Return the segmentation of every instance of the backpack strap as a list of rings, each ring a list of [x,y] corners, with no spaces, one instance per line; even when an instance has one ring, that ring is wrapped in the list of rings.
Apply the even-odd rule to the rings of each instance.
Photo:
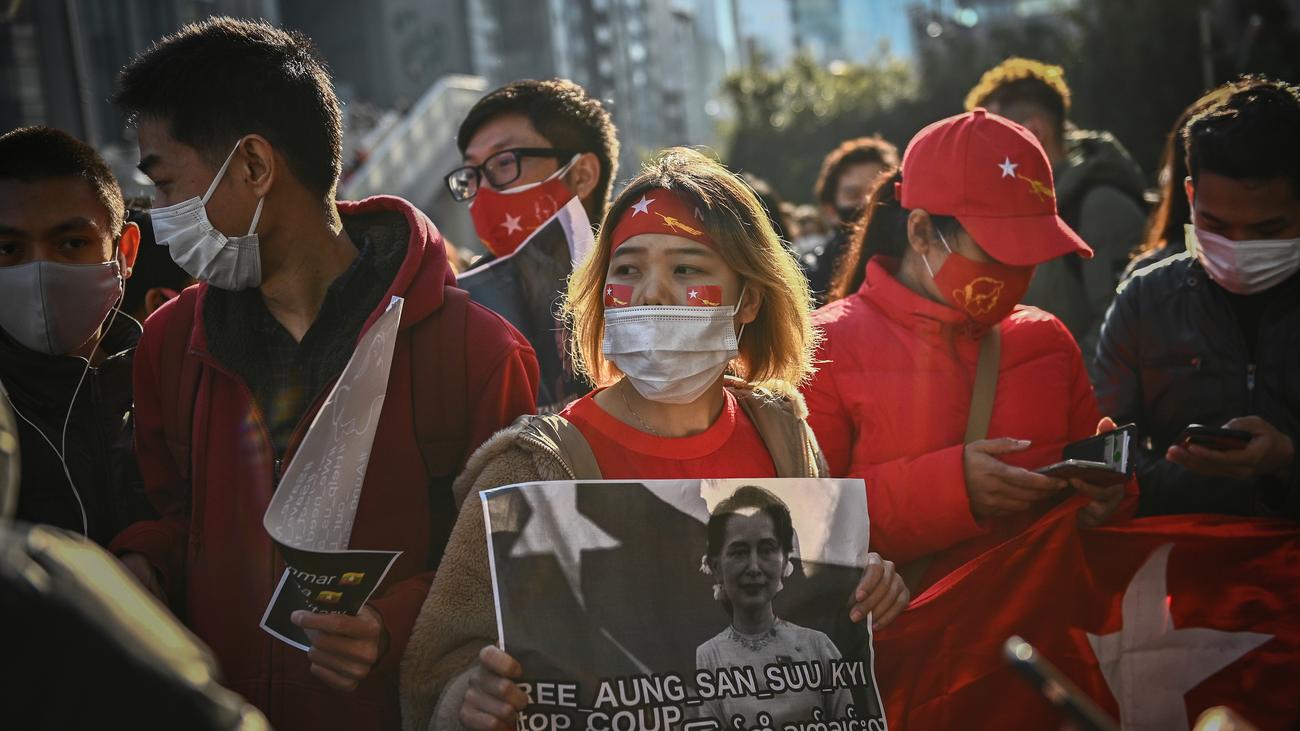
[[[560,457],[571,470],[576,480],[598,480],[603,479],[601,470],[589,443],[574,424],[557,413],[528,417],[528,428],[534,431],[542,440],[554,444],[558,449]]]
[[[981,440],[987,437],[996,390],[1000,361],[1001,348],[1000,329],[995,325],[981,339],[972,392],[970,408],[963,444]],[[936,552],[920,557],[901,567],[899,571],[905,583],[915,596],[920,593],[920,584],[936,558]]]
[[[807,435],[803,430],[803,422],[772,401],[776,396],[747,387],[730,389],[742,410],[752,423],[762,439],[773,461],[777,477],[784,478],[798,478],[818,475],[819,471],[815,463],[815,459],[809,452]]]
[[[157,374],[163,406],[161,410],[164,435],[168,448],[183,480],[190,480],[192,464],[191,451],[194,412],[202,369],[201,361],[188,352],[198,306],[198,287],[190,287],[180,293],[166,320],[162,334],[160,362],[164,365]]]
[[[971,403],[963,444],[986,439],[997,385],[1000,357],[1000,329],[996,324],[981,338],[978,358],[972,392]]]
[[[444,286],[444,303],[439,310],[410,329],[412,359],[410,366],[414,429],[417,443],[429,478],[454,478],[461,467],[468,449],[469,413],[468,408],[466,326],[469,308],[469,294],[456,287]]]

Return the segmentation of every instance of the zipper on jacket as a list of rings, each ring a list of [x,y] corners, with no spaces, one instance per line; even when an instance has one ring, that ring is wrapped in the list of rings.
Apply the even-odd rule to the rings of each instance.
[[[543,440],[532,436],[526,433],[521,433],[520,439],[533,445],[541,449],[554,458],[564,469],[570,480],[576,480],[577,478],[572,468],[563,458],[558,450],[547,444]]]

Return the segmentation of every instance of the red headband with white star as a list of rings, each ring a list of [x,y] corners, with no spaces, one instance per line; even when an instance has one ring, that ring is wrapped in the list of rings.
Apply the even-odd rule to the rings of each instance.
[[[716,245],[705,231],[702,212],[698,206],[682,195],[664,188],[655,188],[646,191],[636,203],[625,209],[610,238],[612,243],[611,252],[615,250],[630,238],[642,234],[666,234],[686,238],[716,249]]]

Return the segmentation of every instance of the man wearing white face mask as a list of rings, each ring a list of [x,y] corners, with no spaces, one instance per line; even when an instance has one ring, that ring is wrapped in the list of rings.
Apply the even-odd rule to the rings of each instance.
[[[144,501],[131,449],[131,366],[141,326],[116,309],[136,256],[140,230],[125,220],[125,207],[117,181],[93,149],[61,131],[36,127],[12,131],[0,138],[0,375],[18,418],[22,446],[23,490],[16,517],[22,521],[55,525],[107,543],[120,528],[151,513]]]
[[[1103,411],[1121,423],[1133,420],[1148,443],[1138,456],[1141,508],[1143,514],[1198,512],[1300,518],[1300,478],[1295,441],[1300,433],[1300,217],[1300,88],[1261,78],[1244,78],[1227,86],[1223,97],[1192,117],[1182,131],[1189,173],[1185,188],[1192,208],[1186,252],[1140,271],[1124,285],[1107,315],[1098,350],[1098,395]],[[1238,441],[1210,443],[1182,438],[1184,429],[1193,424],[1231,429],[1247,433]]]
[[[258,22],[213,17],[161,40],[122,70],[116,102],[136,120],[142,168],[157,185],[151,217],[156,240],[198,283],[156,310],[144,331],[135,368],[137,451],[147,493],[163,518],[128,526],[111,545],[142,583],[154,590],[215,653],[227,684],[264,711],[275,728],[392,729],[398,724],[397,668],[406,640],[455,516],[449,485],[474,447],[519,415],[533,410],[538,363],[520,333],[455,287],[442,237],[429,218],[407,201],[383,195],[355,202],[335,200],[341,160],[342,111],[325,65],[309,38]],[[278,483],[355,349],[395,296],[404,299],[382,406],[350,533],[350,548],[401,552],[369,600],[355,615],[298,611],[290,617],[310,637],[310,652],[275,641],[258,626],[285,567],[262,522]]]

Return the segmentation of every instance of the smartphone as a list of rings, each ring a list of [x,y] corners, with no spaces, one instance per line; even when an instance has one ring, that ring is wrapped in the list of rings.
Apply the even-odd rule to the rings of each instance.
[[[1037,688],[1044,698],[1072,722],[1074,726],[1082,731],[1118,731],[1118,726],[1114,720],[1052,664],[1043,658],[1033,646],[1018,636],[1011,636],[1004,644],[1003,653],[1005,658],[1026,679]]]
[[[1191,445],[1201,446],[1210,449],[1222,451],[1241,449],[1248,445],[1254,435],[1250,432],[1240,430],[1192,424],[1186,427],[1175,442],[1185,448]]]
[[[1077,478],[1099,486],[1108,486],[1125,482],[1133,470],[1130,450],[1136,439],[1136,427],[1132,423],[1108,432],[1068,444],[1063,448],[1061,461],[1035,470],[1037,473],[1064,479]]]
[[[1036,473],[1063,479],[1079,479],[1098,486],[1108,486],[1125,482],[1128,478],[1128,473],[1118,471],[1107,464],[1093,461],[1071,459],[1060,462],[1035,470]]]

